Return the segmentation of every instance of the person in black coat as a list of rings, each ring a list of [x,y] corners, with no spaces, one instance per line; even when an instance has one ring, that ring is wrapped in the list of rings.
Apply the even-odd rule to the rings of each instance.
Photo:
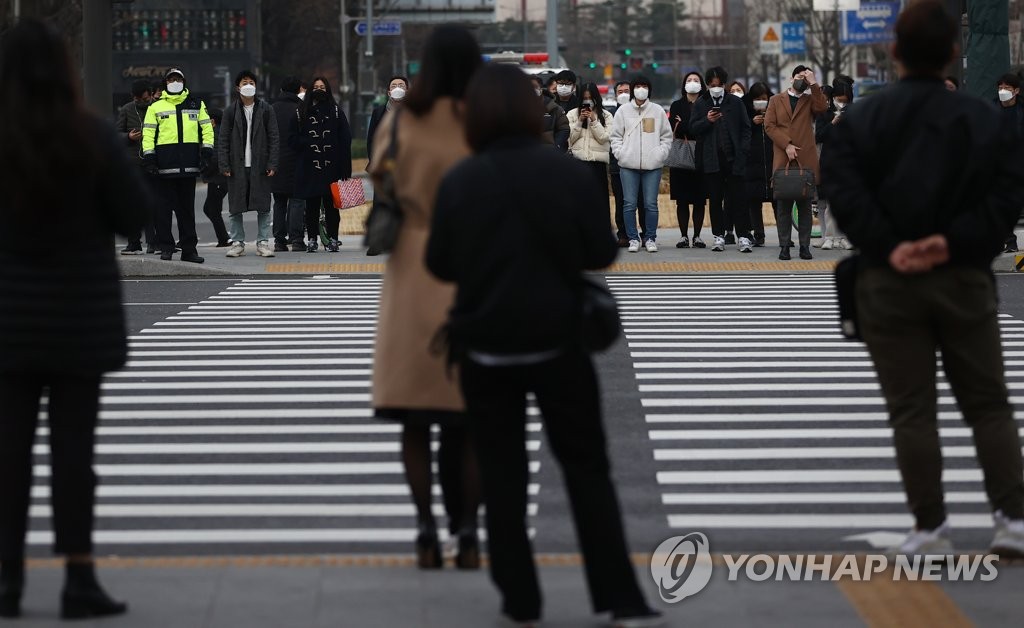
[[[223,202],[228,193],[227,179],[214,160],[201,174],[201,178],[207,185],[207,190],[203,208],[204,213],[210,221],[218,241],[217,247],[226,247],[230,245],[228,233],[222,216],[223,208]],[[219,141],[217,130],[223,122],[223,110],[211,106],[208,110],[214,134],[214,151],[216,155]]]
[[[328,241],[325,246],[330,252],[336,252],[340,245],[338,238],[340,223],[340,213],[334,206],[330,188],[331,183],[352,177],[351,145],[352,139],[351,130],[346,115],[334,101],[329,83],[324,77],[315,77],[312,82],[312,88],[290,124],[289,143],[296,153],[295,189],[294,196],[304,200],[307,237],[307,253],[316,251],[318,238],[320,233],[319,224],[320,213],[323,208]]]
[[[514,622],[535,622],[541,618],[541,596],[526,527],[528,461],[525,449],[526,396],[534,392],[557,460],[562,467],[579,536],[594,612],[611,612],[616,620],[658,616],[647,606],[630,562],[618,502],[612,481],[600,409],[600,392],[591,359],[577,340],[582,308],[579,289],[583,269],[601,269],[613,261],[618,250],[611,234],[609,214],[592,210],[604,204],[586,166],[541,144],[541,103],[525,74],[515,67],[498,64],[479,69],[466,92],[467,141],[477,154],[460,162],[442,180],[427,247],[427,266],[439,279],[456,283],[456,297],[446,329],[452,357],[459,362],[461,384],[482,470],[492,577],[503,597],[503,613]],[[535,236],[550,219],[532,197],[536,189],[545,190],[547,204],[558,207],[564,226],[557,248],[539,243]]]
[[[44,22],[23,18],[0,39],[0,86],[4,93],[0,108],[0,185],[5,192],[0,208],[0,426],[0,618],[19,617],[25,577],[25,547],[33,474],[33,446],[42,398],[47,397],[55,553],[66,555],[66,579],[61,598],[61,616],[67,619],[124,613],[127,605],[112,600],[98,584],[91,555],[96,479],[92,464],[102,375],[126,364],[127,347],[118,262],[115,258],[114,233],[131,237],[147,224],[153,202],[137,165],[130,163],[113,127],[84,110],[77,89],[77,74],[62,35]],[[74,237],[74,246],[41,246],[24,236],[45,223],[58,224]]]
[[[280,141],[279,146],[278,169],[270,181],[274,201],[273,214],[274,250],[280,252],[287,251],[290,244],[292,252],[306,250],[303,238],[304,216],[304,206],[302,200],[294,196],[295,186],[296,151],[287,141]],[[298,95],[301,85],[301,80],[293,76],[284,79],[280,89],[281,95],[271,103],[280,131],[283,135],[290,127],[303,101]]]
[[[773,148],[772,142],[764,130],[764,119],[769,100],[773,95],[769,86],[762,81],[753,84],[743,98],[748,117],[751,121],[751,138],[745,177],[745,192],[743,201],[748,208],[753,233],[754,247],[763,247],[765,243],[765,230],[763,218],[763,203],[772,202],[771,187]]]
[[[1008,128],[1024,138],[1024,103],[1020,98],[1021,78],[1017,74],[1008,73],[997,79],[997,102]],[[1012,231],[1004,243],[1003,252],[1009,253],[1018,252],[1018,243],[1016,233]]]
[[[841,120],[847,107],[853,102],[854,96],[853,85],[842,79],[836,78],[831,88],[831,95],[829,99],[829,108],[815,118],[815,139],[820,155],[825,155],[835,135],[834,128]],[[819,185],[818,203],[819,221],[822,226],[822,238],[820,246],[821,250],[842,249],[853,249],[837,226],[828,198],[822,193]]]
[[[704,248],[705,244],[700,236],[704,221],[706,200],[703,180],[700,171],[670,168],[670,196],[676,203],[676,213],[681,236],[676,248],[688,248],[691,244],[687,231],[692,209],[693,231],[693,247]],[[690,139],[690,121],[694,104],[702,95],[706,94],[706,88],[703,77],[697,72],[691,72],[684,77],[680,99],[673,102],[670,107],[669,116],[676,139]]]
[[[387,102],[373,109],[368,125],[366,142],[368,159],[372,159],[374,139],[377,129],[385,114],[399,105],[409,90],[409,78],[399,75],[391,78],[388,83],[387,96]],[[382,252],[371,247],[367,251],[368,256],[377,256]],[[375,209],[375,201],[370,210],[371,216]],[[367,171],[370,172],[371,165],[368,160]]]
[[[729,214],[735,227],[740,252],[750,253],[753,247],[748,206],[742,202],[747,156],[750,149],[751,123],[741,99],[724,91],[728,77],[726,71],[719,66],[708,70],[705,77],[709,93],[695,103],[690,123],[690,133],[701,140],[698,152],[709,201],[712,229],[715,239],[712,251],[725,251],[725,211]]]

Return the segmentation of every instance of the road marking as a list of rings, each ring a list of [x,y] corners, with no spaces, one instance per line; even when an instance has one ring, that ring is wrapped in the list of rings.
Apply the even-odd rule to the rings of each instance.
[[[168,464],[99,464],[94,466],[98,475],[111,477],[162,476],[333,476],[356,475],[383,475],[404,474],[403,464],[396,462],[367,462],[363,463],[245,463],[199,464],[180,463]],[[49,465],[35,465],[34,472],[37,477],[50,477]],[[530,473],[538,473],[540,466],[540,462],[530,461],[529,466]]]
[[[902,483],[898,470],[857,469],[849,470],[837,470],[817,469],[810,471],[804,469],[784,470],[763,469],[744,471],[665,471],[656,473],[659,484],[706,484],[711,485],[734,484],[806,484],[829,483]],[[947,482],[980,482],[983,477],[979,469],[944,469],[943,480]]]
[[[878,459],[891,460],[895,459],[895,448],[890,446],[874,447],[845,447],[768,448],[764,447],[720,448],[698,448],[656,449],[653,454],[656,461],[734,461],[757,460],[826,460],[849,459]],[[946,446],[941,449],[944,458],[975,458],[978,452],[973,446]]]
[[[774,492],[757,493],[743,492],[691,493],[666,493],[662,495],[662,503],[666,505],[763,505],[786,504],[823,504],[827,505],[844,504],[895,504],[902,505],[906,503],[906,494],[902,491],[878,492],[832,492],[828,493]],[[945,493],[945,502],[951,504],[988,504],[987,496],[981,491],[973,492],[953,491]]]
[[[892,428],[847,428],[827,429],[823,428],[791,429],[735,429],[713,430],[650,430],[649,435],[652,440],[766,440],[789,439],[799,440],[808,439],[857,439],[892,438]],[[938,429],[941,438],[972,438],[972,429],[965,427],[943,427]],[[1020,428],[1018,432],[1024,434],[1024,428]]]
[[[683,515],[668,515],[670,528],[697,530],[720,529],[867,529],[889,528],[906,530],[914,526],[913,516],[907,514],[857,514],[853,513],[839,514],[744,514],[740,515],[695,513]],[[992,516],[988,514],[958,514],[954,513],[949,515],[950,524],[955,529],[991,529],[993,524]]]

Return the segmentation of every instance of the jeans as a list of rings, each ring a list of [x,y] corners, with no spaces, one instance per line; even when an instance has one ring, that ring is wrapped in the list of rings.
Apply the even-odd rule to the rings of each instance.
[[[638,195],[642,189],[644,202],[644,224],[647,231],[645,235],[648,240],[656,240],[658,219],[658,191],[661,178],[661,169],[653,170],[639,170],[620,167],[620,175],[623,191],[624,208],[623,212],[627,238],[631,240],[639,240],[636,224],[637,203]]]
[[[229,229],[231,241],[244,243],[246,238],[243,220],[244,214],[239,213],[229,215]],[[271,211],[257,212],[257,217],[258,231],[257,242],[265,242],[269,240],[271,236]]]
[[[303,244],[304,214],[305,207],[303,200],[283,193],[275,193],[273,207],[273,233],[276,244]]]

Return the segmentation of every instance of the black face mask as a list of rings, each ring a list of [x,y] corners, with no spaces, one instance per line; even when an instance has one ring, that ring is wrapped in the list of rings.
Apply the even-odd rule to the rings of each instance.
[[[313,91],[312,97],[313,101],[318,103],[326,100],[327,96],[326,91],[317,89]]]
[[[795,92],[800,93],[804,92],[808,86],[807,81],[803,79],[797,79],[793,84],[793,88]]]

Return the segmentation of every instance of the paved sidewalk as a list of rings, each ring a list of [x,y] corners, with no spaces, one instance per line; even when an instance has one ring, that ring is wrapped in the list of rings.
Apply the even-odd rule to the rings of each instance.
[[[164,628],[273,628],[340,627],[474,628],[496,626],[500,601],[485,572],[420,571],[411,566],[411,556],[272,557],[140,559],[107,559],[101,563],[101,578],[111,593],[130,602],[129,615],[77,624],[84,626]],[[643,555],[635,557],[637,572],[653,605],[664,612],[667,626],[767,627],[822,626],[837,628],[867,625],[907,628],[953,626],[1018,627],[1024,608],[1024,566],[1003,566],[993,582],[894,582],[883,575],[868,582],[777,582],[727,581],[728,569],[717,556],[711,582],[704,591],[674,606],[660,602]],[[591,615],[578,556],[538,556],[545,599],[545,626],[579,628],[607,625],[606,617]],[[57,620],[57,602],[63,573],[55,561],[35,561],[30,569],[24,618],[4,625],[37,627],[66,625]]]

